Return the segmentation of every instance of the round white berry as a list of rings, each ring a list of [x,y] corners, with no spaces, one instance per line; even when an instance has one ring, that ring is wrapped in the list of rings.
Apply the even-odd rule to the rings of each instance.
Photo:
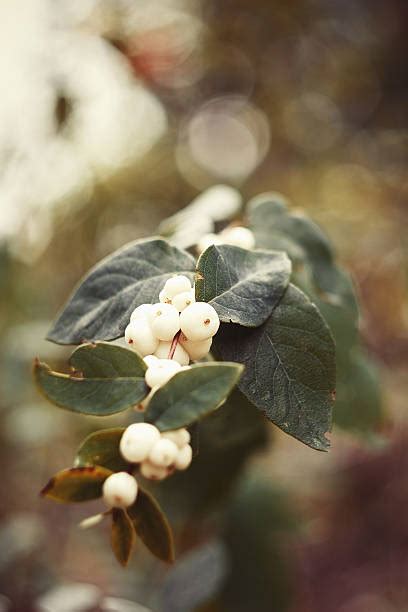
[[[123,434],[120,441],[120,452],[124,459],[132,463],[138,463],[144,460],[148,455],[153,446],[160,438],[160,432],[154,425],[147,423],[134,423],[127,428]]]
[[[159,358],[155,355],[146,355],[143,359],[143,360],[148,368],[149,367],[154,364],[157,363],[158,359]]]
[[[145,380],[147,385],[152,388],[161,386],[165,384],[175,374],[181,369],[181,365],[177,361],[173,360],[165,359],[159,359],[158,362],[149,367],[146,372],[145,376]]]
[[[154,335],[147,319],[143,318],[138,318],[138,319],[131,321],[126,328],[125,333],[125,339],[128,344],[130,344],[133,349],[143,356],[154,353],[158,346],[159,341],[155,335]]]
[[[196,302],[183,310],[180,315],[180,325],[183,333],[190,341],[198,341],[210,338],[215,335],[218,330],[220,323],[218,315],[214,308],[209,304],[205,302]]]
[[[183,448],[186,445],[190,442],[190,434],[187,429],[184,428],[180,429],[167,431],[162,433],[162,437],[170,440],[176,444],[179,449]]]
[[[115,507],[122,508],[126,508],[132,505],[135,501],[137,496],[138,488],[137,482],[134,477],[126,472],[119,472],[111,475],[106,479],[103,485],[103,499],[106,505],[110,508]]]
[[[140,472],[143,477],[152,480],[162,480],[168,476],[169,472],[168,468],[155,465],[150,462],[151,461],[146,460],[141,464],[140,468]]]
[[[171,304],[172,302],[171,298],[162,290],[159,294],[159,302],[162,303],[166,303]]]
[[[180,329],[179,311],[171,304],[159,303],[153,306],[150,317],[150,321],[152,332],[159,340],[166,341],[171,341],[175,335]]]
[[[160,467],[167,467],[171,465],[175,460],[179,450],[176,444],[172,441],[166,438],[162,437],[152,447],[148,456],[148,459],[151,463]]]
[[[139,319],[148,319],[150,315],[152,307],[152,305],[150,304],[142,304],[133,310],[130,317],[130,321],[133,321]]]
[[[172,300],[177,294],[191,290],[191,282],[186,276],[182,275],[177,275],[167,280],[164,286],[163,290],[164,294],[168,296]]]
[[[253,249],[255,246],[255,238],[253,232],[249,229],[245,227],[239,226],[227,228],[220,235],[223,242],[227,244],[237,246],[246,249]]]
[[[192,450],[191,445],[187,444],[181,448],[178,453],[174,462],[174,467],[178,470],[184,470],[188,468],[191,463],[192,459]]]
[[[204,340],[196,341],[191,341],[183,336],[180,340],[183,347],[187,352],[192,360],[197,360],[201,359],[207,355],[211,347],[212,343],[212,338],[208,338]]]
[[[173,298],[172,303],[175,308],[180,312],[184,310],[186,307],[195,302],[195,294],[194,289],[190,289],[189,291],[178,294]]]
[[[175,350],[173,355],[172,360],[177,361],[180,365],[184,366],[189,364],[190,359],[188,354],[181,344],[178,343]],[[173,342],[160,342],[155,354],[159,359],[168,359],[172,343]]]

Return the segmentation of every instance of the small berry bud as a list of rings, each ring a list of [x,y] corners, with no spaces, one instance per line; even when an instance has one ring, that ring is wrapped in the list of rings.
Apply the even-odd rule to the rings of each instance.
[[[183,366],[188,365],[190,360],[189,355],[180,343],[178,343],[175,349],[172,359],[176,361]],[[155,354],[159,359],[166,359],[167,361],[171,348],[172,342],[160,342]]]
[[[249,229],[245,227],[238,226],[226,228],[222,233],[221,231],[220,237],[223,243],[240,247],[246,249],[253,249],[255,246],[255,238],[253,232]]]
[[[208,354],[212,344],[212,338],[208,338],[204,340],[198,341],[192,341],[182,336],[180,340],[183,347],[187,352],[192,360],[198,360],[203,358]]]
[[[103,485],[103,499],[106,505],[110,508],[115,507],[122,508],[126,508],[132,505],[135,501],[137,496],[138,488],[137,482],[134,477],[126,472],[119,472],[111,475],[106,479]]]
[[[153,446],[160,438],[160,432],[154,425],[147,423],[134,423],[127,428],[123,434],[120,441],[120,452],[125,460],[131,463],[138,463],[144,460],[148,455]]]
[[[171,465],[175,460],[179,450],[176,444],[170,440],[165,438],[160,438],[153,446],[148,456],[148,460],[153,464],[160,467],[167,467]]]
[[[191,341],[198,341],[207,339],[215,335],[218,330],[220,323],[218,315],[214,308],[209,304],[205,302],[196,302],[183,310],[180,315],[180,324],[183,334]]]
[[[154,480],[162,480],[168,476],[169,472],[168,468],[164,467],[160,467],[151,463],[150,461],[146,460],[141,464],[140,468],[140,472],[143,477],[147,479]]]
[[[147,319],[143,318],[139,318],[130,322],[126,328],[125,333],[125,339],[128,344],[141,355],[143,356],[154,353],[158,346],[159,341],[153,333]]]
[[[182,275],[177,275],[167,280],[164,286],[163,291],[165,295],[172,299],[178,294],[184,292],[191,290],[191,282],[186,276]]]
[[[162,433],[162,437],[170,440],[175,443],[178,447],[180,449],[190,442],[190,434],[187,429],[184,428],[180,429],[167,431]]]
[[[192,450],[191,445],[187,444],[181,448],[178,453],[174,462],[174,467],[178,470],[184,470],[188,468],[191,463],[192,459]]]

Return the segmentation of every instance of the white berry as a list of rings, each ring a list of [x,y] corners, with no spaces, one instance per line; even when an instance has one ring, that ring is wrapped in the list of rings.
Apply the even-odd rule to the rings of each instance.
[[[182,429],[172,430],[162,433],[162,437],[170,440],[177,445],[179,449],[183,448],[185,445],[189,444],[191,436],[187,429],[183,428]]]
[[[177,294],[191,290],[191,282],[186,276],[182,275],[177,275],[167,280],[164,286],[163,292],[172,300]]]
[[[240,247],[246,249],[253,249],[255,246],[255,238],[253,232],[249,229],[245,227],[239,226],[227,228],[220,234],[221,239],[223,243]]]
[[[192,459],[192,447],[188,444],[184,445],[178,452],[178,453],[174,462],[174,467],[178,470],[184,470],[188,468],[191,463]]]
[[[187,352],[192,360],[197,360],[201,359],[207,355],[211,347],[212,343],[212,338],[208,338],[203,340],[197,341],[192,341],[182,336],[180,341],[183,347]]]
[[[158,359],[158,357],[154,355],[146,355],[143,359],[143,360],[148,368],[149,367],[152,365],[157,363]]]
[[[150,317],[150,322],[152,331],[159,340],[167,341],[171,341],[176,333],[180,330],[180,325],[179,312],[173,305],[164,303],[158,303],[153,306]]]
[[[154,444],[148,456],[148,460],[155,465],[162,467],[168,467],[173,463],[177,456],[179,451],[178,446],[172,441],[168,439],[162,437]]]
[[[103,485],[103,499],[106,505],[110,508],[115,507],[122,508],[126,508],[132,505],[135,501],[137,496],[138,488],[137,482],[134,477],[126,472],[119,472],[111,475],[106,479]]]
[[[196,302],[183,310],[180,315],[180,326],[183,333],[190,341],[198,341],[207,339],[215,335],[218,330],[220,323],[218,315],[214,308],[209,304],[205,302]]]
[[[138,463],[142,461],[147,457],[153,446],[160,438],[160,432],[154,425],[147,423],[134,423],[127,428],[123,434],[120,441],[120,452],[124,459],[132,463]]]
[[[176,347],[173,355],[172,360],[176,361],[183,366],[188,365],[190,360],[189,355],[179,342]],[[160,359],[166,359],[167,361],[171,348],[172,342],[160,342],[158,347],[154,355]]]
[[[140,468],[140,472],[142,476],[148,479],[155,480],[162,480],[168,476],[169,472],[168,468],[155,465],[150,462],[151,461],[146,460],[141,464]]]
[[[189,291],[183,292],[173,297],[172,303],[175,308],[180,312],[184,310],[186,307],[195,302],[195,294],[194,289],[190,289]]]
[[[172,302],[171,298],[166,294],[164,290],[162,290],[159,294],[159,302],[162,303],[166,303],[171,304]]]
[[[143,318],[139,318],[130,322],[126,328],[125,333],[125,339],[127,343],[131,345],[133,349],[143,356],[154,353],[158,346],[159,340],[154,335],[147,319]]]
[[[177,361],[173,360],[165,359],[159,359],[157,364],[154,364],[147,369],[145,376],[145,380],[147,385],[152,388],[161,386],[165,384],[173,376],[181,369],[181,365]]]
[[[150,304],[143,304],[134,309],[130,317],[130,321],[133,321],[139,319],[148,319],[150,315],[152,307],[152,305]]]

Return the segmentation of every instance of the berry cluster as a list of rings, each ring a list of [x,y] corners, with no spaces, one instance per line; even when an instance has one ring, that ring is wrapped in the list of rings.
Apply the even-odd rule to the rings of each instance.
[[[147,423],[134,423],[126,429],[120,441],[120,452],[124,459],[130,463],[140,465],[140,474],[146,478],[154,480],[162,480],[175,471],[188,469],[192,459],[192,449],[190,445],[190,434],[185,428],[161,433],[154,425]],[[109,507],[116,507],[125,508],[133,504],[137,498],[138,486],[136,479],[127,472],[118,472],[108,477],[105,481],[103,487],[103,497],[105,504]]]
[[[196,302],[194,292],[189,279],[182,275],[176,275],[166,281],[163,289],[159,295],[159,302],[155,304],[143,304],[134,310],[125,331],[125,339],[137,352],[143,356],[148,368],[146,372],[146,383],[152,389],[156,389],[166,383],[175,373],[188,366],[191,360],[195,361],[201,359],[207,355],[212,343],[212,338],[218,330],[220,323],[218,315],[212,306],[204,302]]]

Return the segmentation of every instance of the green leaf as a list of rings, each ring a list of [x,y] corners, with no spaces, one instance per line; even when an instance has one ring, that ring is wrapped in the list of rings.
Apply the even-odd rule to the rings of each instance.
[[[65,503],[89,501],[101,497],[103,484],[107,477],[112,474],[111,470],[98,466],[93,467],[77,467],[63,470],[57,473],[47,484],[41,491],[41,495],[56,501]]]
[[[135,351],[116,345],[104,342],[82,344],[71,353],[69,361],[72,368],[76,371],[81,372],[83,377],[88,378],[98,378],[133,377],[142,378],[145,376],[146,366],[143,360]]]
[[[328,327],[317,309],[302,292],[291,284],[284,296],[264,326],[254,329],[224,324],[214,339],[216,351],[226,360],[240,360],[246,367],[239,384],[241,390],[270,420],[287,433],[317,450],[327,450],[329,443],[325,436],[331,425],[331,412],[335,391],[335,352],[333,340]]]
[[[119,446],[120,440],[126,428],[114,428],[97,431],[91,434],[83,441],[76,454],[74,466],[93,466],[98,465],[114,471],[126,471],[130,464],[124,460],[119,451]]]
[[[127,510],[130,518],[134,525],[137,534],[152,554],[161,560],[169,563],[174,561],[174,546],[171,528],[164,514],[155,498],[148,492],[139,487],[138,495],[135,503]]]
[[[289,283],[291,268],[290,261],[285,252],[271,251],[249,251],[236,246],[222,245],[218,246],[212,245],[200,257],[197,265],[196,280],[196,300],[209,302],[217,311],[221,321],[236,323],[249,327],[256,327],[264,323],[281,298]]]
[[[112,549],[118,561],[122,566],[126,566],[130,558],[136,539],[136,534],[133,524],[128,515],[127,512],[119,508],[112,508],[112,518],[111,541]]]
[[[148,391],[144,378],[129,377],[123,378],[80,378],[59,373],[53,372],[47,364],[36,361],[34,367],[34,377],[39,390],[49,401],[62,408],[75,412],[97,416],[104,416],[120,412],[137,404],[146,396]]]
[[[334,408],[334,423],[344,429],[363,434],[371,433],[383,423],[384,416],[381,391],[377,368],[371,359],[360,348],[356,348],[351,352],[348,368],[343,367],[338,375],[336,402]]]
[[[238,381],[243,369],[242,365],[235,363],[221,363],[214,362],[210,363],[195,364],[187,370],[181,371],[174,376],[162,387],[155,392],[147,408],[145,420],[155,424],[158,429],[162,431],[186,427],[217,408],[226,397]]]
[[[85,341],[96,340],[111,340],[123,336],[133,310],[142,303],[157,303],[159,293],[167,279],[176,273],[193,277],[191,273],[195,266],[194,259],[188,254],[160,239],[150,239],[133,242],[123,247],[104,259],[91,270],[80,283],[71,296],[49,332],[48,339],[61,344],[79,344]]]

